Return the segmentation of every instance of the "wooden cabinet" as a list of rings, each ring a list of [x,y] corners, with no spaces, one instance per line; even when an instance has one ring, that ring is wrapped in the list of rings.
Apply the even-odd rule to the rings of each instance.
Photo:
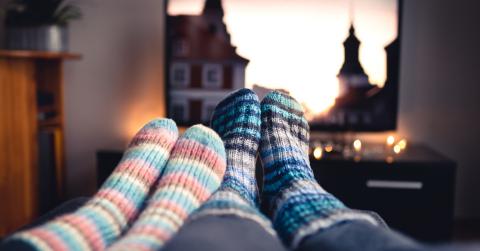
[[[51,147],[53,171],[54,177],[52,179],[55,185],[54,197],[61,198],[64,186],[63,111],[63,61],[67,59],[80,59],[78,54],[24,51],[0,51],[0,202],[0,237],[8,234],[21,226],[30,222],[39,212],[39,192],[42,181],[42,174],[39,170],[40,152],[45,149],[39,149],[41,135],[51,135]]]

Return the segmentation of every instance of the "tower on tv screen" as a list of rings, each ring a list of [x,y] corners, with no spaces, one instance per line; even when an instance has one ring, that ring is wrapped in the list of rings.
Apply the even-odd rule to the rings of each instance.
[[[216,104],[231,91],[243,87],[252,88],[261,97],[272,89],[286,91],[301,102],[312,129],[336,131],[348,130],[355,131],[377,131],[395,129],[396,125],[398,95],[399,37],[398,31],[400,3],[396,0],[375,1],[371,0],[339,1],[277,0],[171,0],[167,4],[167,68],[168,114],[182,124],[207,123]]]

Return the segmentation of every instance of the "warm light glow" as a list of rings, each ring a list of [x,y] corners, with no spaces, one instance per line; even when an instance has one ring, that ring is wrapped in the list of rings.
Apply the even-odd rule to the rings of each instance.
[[[313,155],[315,159],[321,159],[323,154],[323,151],[321,147],[316,147],[313,152]]]
[[[356,152],[362,151],[361,150],[362,146],[362,142],[358,139],[356,139],[353,143],[353,147]]]
[[[333,146],[331,145],[326,145],[325,147],[325,151],[328,153],[332,152],[333,150]]]
[[[401,150],[402,150],[406,149],[407,143],[406,139],[403,139],[401,140],[396,144],[400,146]]]
[[[391,156],[387,156],[386,161],[386,162],[390,164],[394,162],[394,158]]]
[[[399,154],[401,151],[402,150],[400,146],[398,144],[394,146],[393,149],[394,153]]]
[[[356,162],[360,162],[361,160],[361,156],[359,155],[355,155],[354,158],[355,163]]]
[[[382,1],[372,0],[338,0],[334,1],[306,0],[222,0],[225,13],[224,20],[231,35],[232,44],[236,46],[238,54],[250,60],[246,70],[246,87],[251,88],[254,84],[273,89],[285,89],[305,106],[307,119],[326,111],[333,106],[339,93],[337,74],[343,62],[344,53],[343,42],[348,34],[348,29],[352,18],[355,24],[356,35],[362,43],[359,52],[360,62],[368,75],[370,82],[382,87],[386,79],[386,54],[384,47],[394,40],[397,35],[397,0]],[[205,0],[169,0],[168,13],[172,15],[184,14],[197,15],[201,12]],[[354,6],[353,18],[349,16],[350,4]]]
[[[386,140],[386,142],[388,146],[392,146],[395,142],[395,137],[393,135],[389,135]]]

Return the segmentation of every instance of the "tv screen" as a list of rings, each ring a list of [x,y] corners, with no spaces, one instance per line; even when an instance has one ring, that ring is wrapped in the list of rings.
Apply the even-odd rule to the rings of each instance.
[[[271,90],[281,90],[295,97],[303,106],[311,129],[329,131],[374,131],[391,130],[396,128],[398,94],[400,1],[396,0],[294,0],[168,0],[166,7],[167,28],[166,37],[166,75],[168,116],[176,120],[179,125],[187,125],[208,122],[216,104],[230,92],[243,87],[253,89],[261,98]]]

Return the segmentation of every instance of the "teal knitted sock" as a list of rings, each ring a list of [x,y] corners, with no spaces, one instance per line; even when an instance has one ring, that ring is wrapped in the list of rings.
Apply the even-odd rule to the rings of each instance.
[[[306,237],[318,231],[347,220],[362,219],[376,224],[375,220],[367,214],[348,209],[344,204],[332,195],[326,192],[316,181],[309,163],[308,153],[309,131],[308,123],[304,117],[301,105],[288,95],[277,92],[271,92],[261,102],[262,134],[260,153],[264,169],[264,187],[263,196],[273,219],[273,225],[286,245],[294,248]]]
[[[258,191],[255,175],[255,163],[260,137],[260,106],[257,95],[249,89],[240,89],[227,97],[217,105],[212,118],[211,123],[212,128],[220,135],[224,143],[227,156],[227,169],[221,186],[203,206],[193,215],[192,219],[207,215],[231,215],[249,219],[255,221],[264,227],[268,231],[273,234],[270,221],[258,211],[259,200]]]

